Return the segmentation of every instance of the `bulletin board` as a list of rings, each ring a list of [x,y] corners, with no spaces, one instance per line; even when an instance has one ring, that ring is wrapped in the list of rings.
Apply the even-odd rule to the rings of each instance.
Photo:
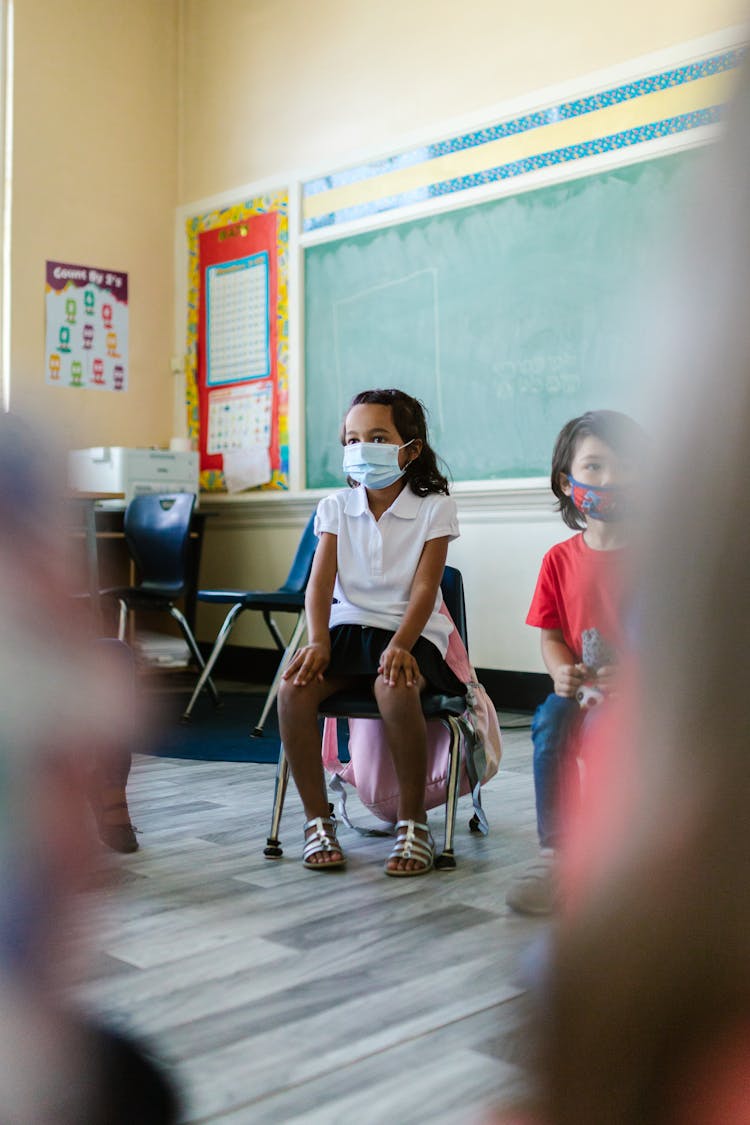
[[[200,483],[203,490],[288,489],[288,195],[279,192],[188,220],[189,275],[187,369],[188,432],[200,451]]]

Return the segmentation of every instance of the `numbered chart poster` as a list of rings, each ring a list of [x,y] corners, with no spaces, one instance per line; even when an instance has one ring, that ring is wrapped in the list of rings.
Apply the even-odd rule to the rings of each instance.
[[[128,274],[121,272],[47,260],[45,294],[46,316],[46,382],[60,386],[101,390],[126,391],[128,383]]]
[[[268,485],[279,487],[287,472],[279,436],[279,340],[278,215],[272,211],[248,217],[199,234],[200,300],[197,348],[197,375],[200,422],[199,443],[202,473],[219,476],[228,491]]]

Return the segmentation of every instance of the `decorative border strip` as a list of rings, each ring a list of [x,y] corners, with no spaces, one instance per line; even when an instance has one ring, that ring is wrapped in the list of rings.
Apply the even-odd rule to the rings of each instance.
[[[416,147],[383,160],[360,165],[303,183],[303,230],[312,231],[530,173],[534,171],[716,124],[720,120],[729,92],[728,76],[743,62],[748,49],[742,46],[681,66],[430,145]],[[498,150],[513,144],[513,138],[524,154],[498,163]],[[572,143],[549,145],[570,130]],[[577,139],[573,130],[588,136]],[[636,103],[629,110],[625,103]],[[642,113],[644,119],[633,122]]]

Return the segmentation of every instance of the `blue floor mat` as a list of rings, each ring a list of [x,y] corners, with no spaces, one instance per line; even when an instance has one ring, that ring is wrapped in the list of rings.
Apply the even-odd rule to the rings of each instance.
[[[157,723],[149,752],[156,756],[207,761],[277,763],[280,741],[275,706],[269,715],[261,739],[251,736],[265,700],[265,693],[221,691],[221,706],[216,709],[206,692],[196,702],[190,723],[182,723],[179,718],[190,700],[190,690],[155,692],[150,695],[149,708]],[[339,723],[340,754],[346,760],[346,723]]]

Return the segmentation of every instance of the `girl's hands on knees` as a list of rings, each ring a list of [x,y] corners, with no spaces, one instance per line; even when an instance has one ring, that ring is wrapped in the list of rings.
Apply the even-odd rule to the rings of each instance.
[[[414,657],[410,651],[402,647],[390,644],[381,655],[378,670],[385,682],[392,686],[396,686],[401,675],[403,675],[406,686],[410,687],[418,684],[419,674],[419,667]]]
[[[564,697],[574,697],[578,689],[587,677],[588,671],[586,664],[563,664],[556,668],[553,676],[554,690],[555,694]]]
[[[324,672],[330,661],[330,643],[320,642],[313,642],[298,650],[285,670],[282,677],[285,680],[292,680],[296,686],[304,686],[314,680],[322,681]]]

